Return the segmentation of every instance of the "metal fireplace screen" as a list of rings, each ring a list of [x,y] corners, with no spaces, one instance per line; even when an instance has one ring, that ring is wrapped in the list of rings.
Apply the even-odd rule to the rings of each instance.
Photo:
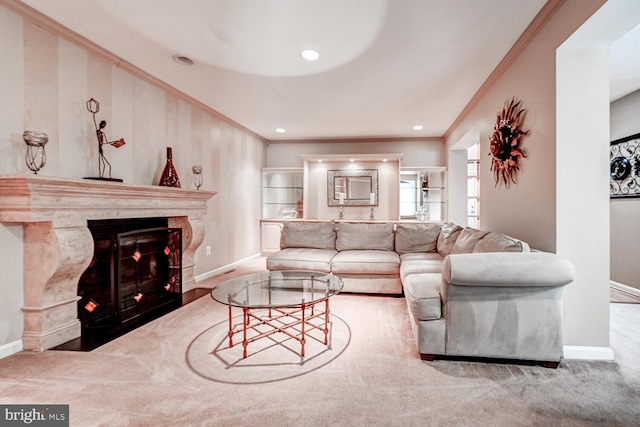
[[[118,285],[118,297],[120,322],[125,322],[137,316],[174,301],[177,297],[181,299],[181,229],[151,229],[141,231],[122,233],[117,235]]]

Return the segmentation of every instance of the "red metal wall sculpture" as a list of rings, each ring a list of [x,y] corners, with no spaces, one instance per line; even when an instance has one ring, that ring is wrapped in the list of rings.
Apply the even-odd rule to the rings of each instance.
[[[491,171],[493,171],[496,182],[496,186],[501,182],[508,188],[511,182],[516,183],[516,174],[519,169],[519,158],[527,157],[521,146],[523,137],[529,134],[529,130],[522,130],[522,123],[526,110],[520,108],[521,101],[512,98],[511,101],[505,101],[505,105],[502,110],[498,115],[490,140]]]

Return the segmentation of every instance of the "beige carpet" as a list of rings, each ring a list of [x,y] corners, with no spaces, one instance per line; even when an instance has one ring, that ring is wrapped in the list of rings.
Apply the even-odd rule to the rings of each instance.
[[[617,361],[599,362],[564,360],[556,370],[533,366],[441,360],[426,363],[419,359],[411,333],[404,298],[398,298],[341,294],[332,298],[332,313],[348,325],[350,338],[343,352],[334,346],[335,356],[326,363],[287,379],[251,384],[232,384],[220,382],[197,371],[190,360],[193,343],[204,333],[227,319],[226,308],[205,296],[91,352],[46,351],[41,353],[22,353],[0,360],[0,403],[70,404],[71,426],[507,426],[639,426],[640,414],[640,304],[612,304],[612,344]],[[205,345],[198,356],[205,359],[211,347]],[[259,381],[264,371],[245,376]],[[276,365],[280,356],[273,352],[269,360]],[[300,367],[293,365],[281,369],[294,371]],[[333,340],[342,332],[334,327]],[[265,372],[275,367],[264,365]]]

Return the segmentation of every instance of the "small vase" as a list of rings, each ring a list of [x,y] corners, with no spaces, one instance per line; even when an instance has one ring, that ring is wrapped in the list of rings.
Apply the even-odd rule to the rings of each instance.
[[[180,181],[172,161],[172,148],[167,146],[167,161],[159,183],[160,186],[176,187],[180,188],[181,186]]]

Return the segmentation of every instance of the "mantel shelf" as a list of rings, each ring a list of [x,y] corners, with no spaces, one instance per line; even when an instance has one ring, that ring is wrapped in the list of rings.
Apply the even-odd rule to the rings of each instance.
[[[28,174],[0,175],[0,222],[13,222],[17,223],[51,221],[61,224],[69,222],[73,224],[90,219],[104,219],[159,216],[166,217],[186,216],[193,217],[202,217],[206,211],[206,202],[217,192],[146,185],[129,184],[105,181],[53,177]]]

